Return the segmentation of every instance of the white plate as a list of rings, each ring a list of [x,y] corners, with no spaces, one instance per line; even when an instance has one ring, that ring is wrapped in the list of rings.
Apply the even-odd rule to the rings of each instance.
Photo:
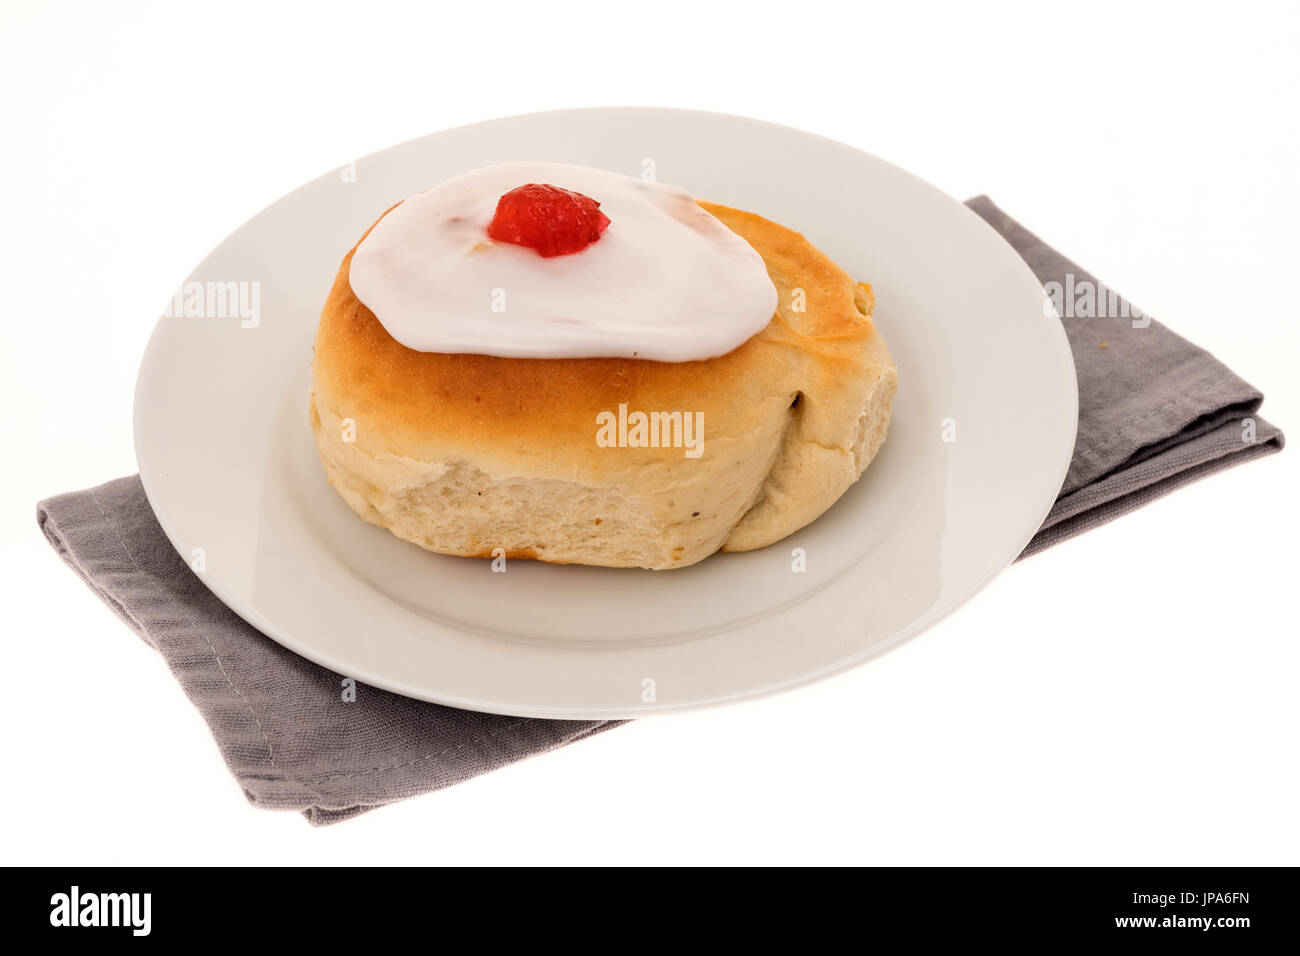
[[[139,374],[135,407],[136,453],[147,494],[169,539],[188,561],[202,548],[202,580],[243,618],[286,647],[343,675],[412,697],[505,714],[570,718],[635,717],[753,697],[802,684],[856,665],[926,628],[963,603],[1013,560],[1043,520],[1062,482],[1075,440],[1077,400],[1072,353],[1039,283],[1010,247],[966,207],[904,171],[850,147],[793,129],[726,115],[674,110],[610,108],[517,116],[438,133],[360,159],[353,170],[333,171],[280,200],[237,230],[198,266],[188,282],[258,284],[260,322],[231,317],[163,317],[153,334]],[[901,380],[888,441],[866,475],[823,518],[784,541],[758,552],[712,557],[691,568],[662,572],[510,562],[506,573],[492,573],[489,562],[433,555],[362,522],[338,499],[323,477],[307,422],[310,352],[319,311],[344,253],[387,206],[471,167],[518,159],[566,161],[638,175],[653,160],[658,179],[794,227],[877,293],[876,320],[898,364]],[[793,549],[806,554],[806,572],[793,571]],[[944,441],[943,422],[951,419],[956,441]]]

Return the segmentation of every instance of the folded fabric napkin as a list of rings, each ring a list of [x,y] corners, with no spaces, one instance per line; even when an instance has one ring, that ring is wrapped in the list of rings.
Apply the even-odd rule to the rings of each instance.
[[[390,802],[435,790],[616,726],[619,721],[567,721],[507,717],[438,706],[367,687],[356,688],[355,701],[340,707],[341,676],[293,654],[252,628],[218,600],[173,549],[154,517],[137,475],[42,501],[37,508],[38,523],[57,552],[130,627],[159,652],[207,722],[230,769],[251,802],[263,808],[301,810],[313,824],[333,823]],[[1124,513],[1212,471],[1281,449],[1282,432],[1254,416],[1263,396],[1213,358],[1106,292],[1095,279],[1014,222],[984,196],[967,204],[1005,237],[1059,301],[1078,372],[1080,405],[1077,447],[1060,498],[1024,554],[1032,553]],[[1093,289],[1093,307],[1086,306],[1088,283]]]
[[[1208,353],[1156,322],[1010,218],[985,195],[966,202],[1013,246],[1053,297],[1073,353],[1079,389],[1079,422],[1073,458],[1056,504],[1021,558],[1099,525],[1212,472],[1282,449],[1282,431],[1255,416],[1264,396]]]

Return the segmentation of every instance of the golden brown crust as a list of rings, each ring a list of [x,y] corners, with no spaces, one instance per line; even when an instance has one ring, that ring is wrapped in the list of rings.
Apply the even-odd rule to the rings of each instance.
[[[571,552],[562,541],[528,540],[527,518],[509,526],[516,540],[499,542],[508,554],[525,554],[547,560],[675,566],[697,560],[726,542],[731,550],[762,546],[816,517],[862,472],[862,414],[872,395],[887,421],[894,367],[870,318],[871,287],[858,285],[800,234],[747,212],[701,201],[704,207],[752,245],[762,255],[778,293],[778,311],[765,329],[726,355],[704,361],[669,363],[629,359],[524,359],[418,352],[398,344],[353,293],[348,280],[352,251],[344,258],[322,313],[313,362],[313,426],[333,484],[362,515],[436,550],[462,554],[491,554],[491,542],[463,540],[464,529],[425,534],[403,524],[396,512],[409,504],[400,497],[456,461],[491,479],[568,482],[579,488],[602,489],[636,511],[637,548],[662,549],[662,560],[640,554],[602,561],[598,536]],[[596,416],[624,404],[630,409],[702,412],[705,452],[697,459],[685,459],[681,448],[601,448],[595,443]],[[777,503],[770,472],[775,468],[813,468],[816,474],[787,474],[810,484],[808,501]],[[344,418],[355,422],[355,442],[339,442],[331,433]],[[840,458],[817,463],[797,451],[806,444]]]

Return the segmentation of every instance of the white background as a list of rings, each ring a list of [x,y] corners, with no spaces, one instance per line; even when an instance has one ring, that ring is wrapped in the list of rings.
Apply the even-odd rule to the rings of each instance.
[[[134,372],[155,318],[178,281],[229,231],[285,192],[358,156],[440,128],[521,112],[588,105],[674,105],[751,115],[837,138],[900,164],[960,199],[983,191],[1041,236],[1266,392],[1265,416],[1300,435],[1294,278],[1300,257],[1299,27],[1294,7],[1238,3],[1201,16],[1187,5],[1087,4],[1071,15],[1040,4],[992,8],[792,2],[777,5],[476,3],[389,8],[368,1],[268,10],[269,4],[20,4],[3,0],[0,39],[3,462],[0,479],[4,688],[1,698],[0,856],[5,863],[639,863],[748,862],[1300,864],[1295,449],[1205,480],[1124,519],[1013,567],[943,625],[859,671],[780,698],[692,715],[647,720],[450,789],[325,829],[247,805],[201,720],[163,666],[56,558],[34,526],[36,500],[135,471],[130,428]]]

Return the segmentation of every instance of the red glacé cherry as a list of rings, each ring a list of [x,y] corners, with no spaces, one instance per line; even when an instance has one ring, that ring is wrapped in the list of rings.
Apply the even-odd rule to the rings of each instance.
[[[583,194],[546,184],[527,184],[507,192],[499,199],[493,218],[487,228],[487,235],[494,240],[531,247],[544,257],[551,257],[579,252],[598,240],[610,223],[609,218],[599,211],[599,203]]]

